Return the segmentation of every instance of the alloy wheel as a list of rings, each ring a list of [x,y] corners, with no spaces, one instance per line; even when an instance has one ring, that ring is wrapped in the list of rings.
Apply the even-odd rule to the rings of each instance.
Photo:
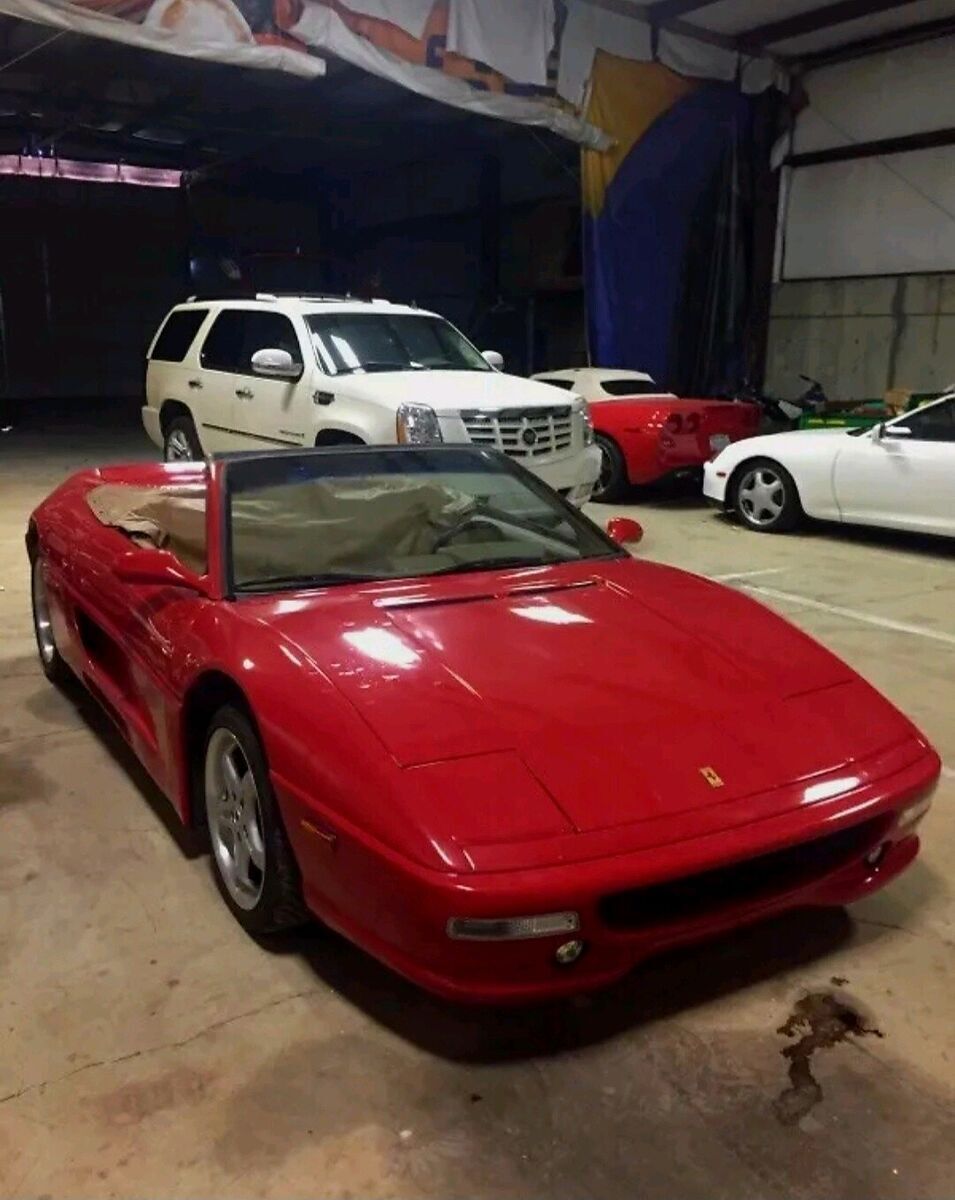
[[[205,763],[205,801],[212,849],[221,878],[229,894],[237,906],[247,911],[255,908],[261,897],[265,879],[265,850],[260,799],[254,775],[239,739],[228,729],[218,728],[209,740]]]
[[[171,431],[166,441],[165,452],[165,460],[169,462],[182,461],[191,461],[193,457],[192,450],[185,432],[180,427]]]
[[[786,490],[782,480],[778,474],[770,468],[763,466],[748,471],[741,480],[737,494],[737,503],[744,516],[755,526],[768,526],[776,522],[782,513],[786,502]]]

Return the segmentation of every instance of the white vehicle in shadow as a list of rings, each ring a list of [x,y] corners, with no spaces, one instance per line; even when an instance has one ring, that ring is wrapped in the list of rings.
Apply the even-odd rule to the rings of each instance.
[[[458,330],[438,314],[385,301],[263,294],[252,297],[195,297],[171,311],[149,349],[143,419],[146,431],[168,461],[197,459],[220,452],[356,444],[465,444],[504,451],[577,506],[588,500],[599,475],[600,459],[586,402],[574,392],[559,396],[547,385],[504,373],[500,354],[479,352]]]

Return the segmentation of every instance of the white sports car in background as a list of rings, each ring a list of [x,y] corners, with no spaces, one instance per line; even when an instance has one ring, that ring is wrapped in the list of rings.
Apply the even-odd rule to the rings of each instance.
[[[632,398],[636,396],[674,396],[657,384],[650,375],[644,372],[622,369],[579,367],[545,372],[533,375],[532,379],[568,390],[572,389],[592,403],[619,397]]]
[[[745,525],[758,532],[782,532],[793,528],[803,515],[826,520],[888,527],[955,537],[955,395],[949,395],[870,429],[833,429],[790,432],[752,438],[730,445],[705,466],[704,493],[709,499],[736,513]]]

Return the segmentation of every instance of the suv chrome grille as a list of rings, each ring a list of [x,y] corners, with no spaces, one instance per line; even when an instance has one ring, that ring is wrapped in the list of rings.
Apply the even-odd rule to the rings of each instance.
[[[571,405],[544,408],[508,409],[495,412],[472,410],[462,412],[462,418],[469,441],[475,445],[498,449],[513,457],[521,459],[535,459],[569,448],[572,442],[573,418]]]

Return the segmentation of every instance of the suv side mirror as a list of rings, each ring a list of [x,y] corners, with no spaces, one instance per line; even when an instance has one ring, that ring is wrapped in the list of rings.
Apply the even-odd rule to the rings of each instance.
[[[487,350],[482,352],[482,356],[493,369],[499,371],[503,370],[504,364],[504,358],[499,352],[492,350]]]
[[[251,365],[253,372],[257,375],[281,379],[297,380],[301,376],[303,368],[300,364],[295,362],[291,354],[285,349],[273,348],[264,348],[255,352],[251,358]]]
[[[184,566],[174,554],[166,550],[143,548],[126,551],[114,564],[114,574],[121,582],[142,586],[162,586],[183,588],[205,597],[210,596],[206,581]]]

